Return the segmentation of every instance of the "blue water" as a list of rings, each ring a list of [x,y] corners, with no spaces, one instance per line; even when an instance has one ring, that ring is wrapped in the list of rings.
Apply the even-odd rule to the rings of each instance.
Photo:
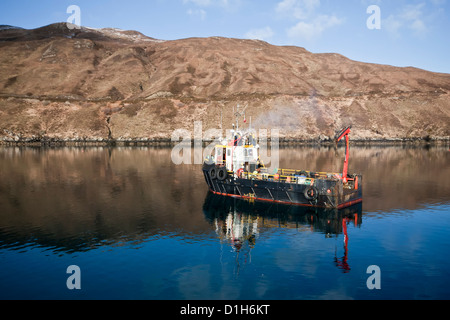
[[[209,195],[198,165],[174,165],[170,163],[170,150],[147,148],[28,149],[2,148],[0,155],[0,299],[134,299],[169,300],[224,299],[229,300],[252,299],[450,299],[450,243],[449,234],[450,226],[449,148],[420,149],[400,148],[354,148],[353,166],[364,175],[364,203],[343,215],[333,212],[309,211],[285,207],[218,198]],[[280,154],[303,166],[312,159],[318,164],[329,158],[330,149],[283,149]],[[80,267],[79,282],[82,289],[68,289],[66,282],[71,275],[65,271],[70,264]],[[367,267],[377,265],[380,271],[380,289],[369,289]],[[336,164],[324,162],[324,166],[340,166],[338,158]],[[381,169],[386,179],[373,179],[380,176]],[[417,182],[429,189],[417,188]],[[285,167],[294,165],[287,160]]]

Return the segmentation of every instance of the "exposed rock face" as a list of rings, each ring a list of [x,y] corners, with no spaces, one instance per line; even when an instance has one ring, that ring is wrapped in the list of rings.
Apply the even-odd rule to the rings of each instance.
[[[175,129],[186,129],[193,132],[194,121],[202,121],[202,129],[219,128],[221,117],[224,129],[231,128],[233,107],[247,105],[246,116],[252,116],[252,126],[266,129],[280,128],[282,138],[303,140],[326,139],[347,124],[353,126],[352,139],[396,139],[413,138],[450,139],[450,75],[430,72],[410,67],[405,68],[356,62],[337,54],[314,54],[300,47],[274,46],[262,41],[213,37],[163,41],[147,37],[137,32],[112,29],[69,29],[64,22],[32,30],[0,26],[0,140],[15,141],[49,139],[74,140],[141,139],[169,139]]]

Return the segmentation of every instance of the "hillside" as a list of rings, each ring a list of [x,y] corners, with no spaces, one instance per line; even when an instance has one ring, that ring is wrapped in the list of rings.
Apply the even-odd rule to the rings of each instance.
[[[30,30],[0,25],[0,141],[81,140],[142,140],[169,139],[175,129],[183,128],[193,132],[194,121],[203,121],[203,130],[220,127],[221,113],[224,128],[231,128],[233,107],[247,105],[247,117],[251,116],[253,126],[263,128],[280,128],[282,136],[287,139],[308,140],[325,139],[345,125],[353,125],[352,139],[450,139],[450,74],[441,74],[410,67],[404,68],[353,61],[339,54],[314,54],[300,47],[272,45],[262,41],[212,37],[164,41],[148,37],[138,32],[113,29],[68,29],[64,22]]]

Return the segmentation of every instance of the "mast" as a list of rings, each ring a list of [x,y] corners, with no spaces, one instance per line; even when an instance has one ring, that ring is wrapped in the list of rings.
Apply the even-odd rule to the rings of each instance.
[[[236,110],[236,112],[234,112],[234,106],[233,108],[233,112],[236,118],[236,130],[239,130],[239,117],[240,117],[244,116],[244,123],[246,122],[245,120],[245,110],[247,109],[248,105],[248,104],[241,110],[240,111],[240,106],[238,103]]]

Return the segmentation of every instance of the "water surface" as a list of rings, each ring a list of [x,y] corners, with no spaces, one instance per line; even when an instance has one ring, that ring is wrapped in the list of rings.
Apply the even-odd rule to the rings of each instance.
[[[173,165],[170,157],[171,149],[146,147],[41,148],[0,147],[0,299],[285,299],[450,299],[449,245],[450,209],[450,153],[448,147],[360,147],[352,146],[349,171],[363,174],[363,204],[340,212],[256,203],[209,195],[200,165]],[[322,171],[340,171],[342,167],[343,149],[293,147],[280,149],[280,167]],[[78,265],[81,271],[81,290],[68,290],[66,283],[69,275],[66,270],[69,265]],[[369,275],[366,268],[375,264],[381,269],[381,289],[369,290],[366,283]]]

